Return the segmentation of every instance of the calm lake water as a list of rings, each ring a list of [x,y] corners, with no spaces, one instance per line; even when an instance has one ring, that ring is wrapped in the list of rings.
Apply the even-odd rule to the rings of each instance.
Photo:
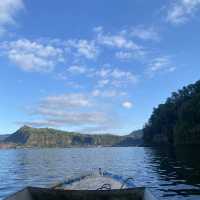
[[[139,186],[148,186],[157,197],[162,197],[162,199],[200,199],[200,196],[194,195],[194,193],[199,191],[200,185],[200,150],[181,150],[171,151],[156,149],[137,147],[130,147],[128,148],[90,148],[56,149],[29,149],[7,150],[0,150],[0,199],[2,199],[16,191],[26,186],[47,186],[71,176],[87,172],[96,170],[100,167],[105,170],[109,171],[113,173],[122,175],[126,177],[133,176],[135,179],[135,184]]]

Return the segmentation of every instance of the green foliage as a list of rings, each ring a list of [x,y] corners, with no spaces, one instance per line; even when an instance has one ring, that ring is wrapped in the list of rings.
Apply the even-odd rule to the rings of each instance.
[[[172,95],[164,104],[160,104],[157,108],[155,108],[148,122],[144,128],[144,140],[146,144],[171,144],[175,145],[182,144],[200,144],[200,80],[194,84],[188,85],[190,86],[185,87],[177,92],[172,93]]]
[[[9,143],[13,143],[17,145],[17,146],[26,147],[71,147],[78,146],[76,147],[83,146],[131,146],[138,145],[140,141],[139,142],[138,138],[139,137],[135,138],[128,136],[119,136],[108,134],[96,135],[82,134],[73,132],[69,132],[52,129],[46,128],[38,128],[40,129],[33,128],[26,126],[24,126],[17,131],[13,134],[6,138],[5,142]],[[129,137],[130,139],[126,138]]]

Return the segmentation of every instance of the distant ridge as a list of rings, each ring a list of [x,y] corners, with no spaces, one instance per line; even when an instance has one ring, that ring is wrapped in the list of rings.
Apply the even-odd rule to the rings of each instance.
[[[5,138],[4,143],[7,144],[13,144],[17,147],[36,147],[40,148],[51,147],[62,147],[60,148],[69,147],[85,147],[106,146],[138,146],[142,144],[142,133],[139,137],[139,132],[137,131],[125,136],[120,136],[109,134],[83,134],[72,132],[62,131],[50,128],[33,128],[28,126],[24,126],[17,130],[16,132]]]
[[[8,134],[2,134],[4,135],[0,135],[0,142],[4,141],[8,136],[11,136]]]
[[[141,128],[140,130],[136,130],[129,134],[129,136],[139,139],[141,139],[142,136],[143,138],[143,131]]]
[[[142,130],[138,130],[134,131],[128,135],[124,136],[123,140],[117,145],[120,146],[142,146],[143,144],[143,130],[141,129]]]

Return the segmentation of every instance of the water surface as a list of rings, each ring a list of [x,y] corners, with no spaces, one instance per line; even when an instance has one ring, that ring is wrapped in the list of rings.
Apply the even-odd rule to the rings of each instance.
[[[174,151],[137,147],[122,148],[118,147],[116,148],[77,148],[55,149],[20,149],[0,150],[0,199],[2,199],[16,191],[26,186],[38,186],[45,187],[69,177],[78,175],[87,172],[96,170],[100,167],[113,173],[122,175],[125,177],[133,176],[137,186],[148,186],[158,198],[167,199],[200,199],[200,196],[194,195],[199,192],[200,184],[200,159],[198,154],[199,150],[178,150]]]

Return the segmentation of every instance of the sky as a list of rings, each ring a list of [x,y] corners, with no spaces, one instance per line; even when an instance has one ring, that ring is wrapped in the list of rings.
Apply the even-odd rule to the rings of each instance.
[[[172,92],[198,80],[200,76],[199,56],[200,50],[200,0],[156,0],[152,1],[140,0],[67,0],[41,0],[0,0],[0,116],[0,134],[12,133],[21,126],[26,125],[34,127],[47,127],[84,133],[112,133],[120,135],[127,134],[144,126],[155,107],[164,102],[170,96]]]

